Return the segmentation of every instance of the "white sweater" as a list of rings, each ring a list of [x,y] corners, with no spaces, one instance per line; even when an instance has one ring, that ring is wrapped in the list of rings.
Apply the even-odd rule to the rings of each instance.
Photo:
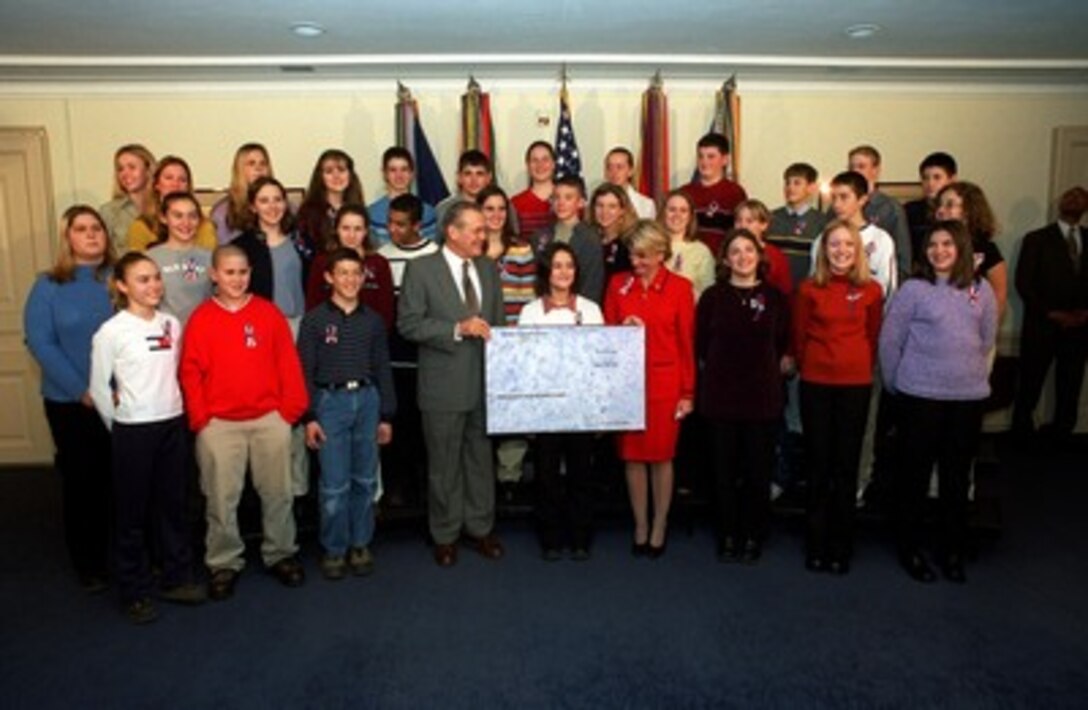
[[[555,308],[545,313],[543,298],[538,298],[526,304],[521,310],[518,325],[603,325],[603,318],[600,309],[596,303],[589,299],[577,295],[574,302],[574,310],[567,308]]]
[[[177,377],[181,340],[181,325],[175,316],[157,312],[152,319],[146,320],[125,310],[116,314],[100,327],[92,341],[90,392],[96,408],[108,428],[116,421],[126,424],[150,423],[169,419],[183,414],[183,401]]]

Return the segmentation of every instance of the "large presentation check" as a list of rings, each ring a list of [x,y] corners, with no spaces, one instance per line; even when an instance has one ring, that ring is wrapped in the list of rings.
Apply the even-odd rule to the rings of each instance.
[[[488,434],[641,430],[645,428],[645,332],[643,328],[630,326],[524,326],[493,328],[485,351],[485,378]]]

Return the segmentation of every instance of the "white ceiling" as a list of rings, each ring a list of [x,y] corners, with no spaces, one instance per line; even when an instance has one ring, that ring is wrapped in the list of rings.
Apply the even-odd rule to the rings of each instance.
[[[1088,84],[1088,3],[1084,0],[557,0],[399,0],[379,3],[362,0],[185,0],[0,0],[0,80],[151,78],[282,78],[285,70],[332,77],[445,76],[474,72],[480,76],[554,75],[557,63],[569,61],[573,70],[641,73],[659,66],[673,77],[719,76],[727,69],[751,76],[880,75],[938,78],[950,74]],[[321,23],[329,32],[315,40],[295,37],[288,28],[301,20]],[[854,23],[877,23],[884,29],[868,40],[848,40],[843,30]]]

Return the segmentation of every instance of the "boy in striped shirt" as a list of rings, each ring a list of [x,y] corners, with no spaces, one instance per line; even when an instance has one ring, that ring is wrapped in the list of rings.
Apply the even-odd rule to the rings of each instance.
[[[349,249],[337,249],[328,257],[325,278],[332,288],[330,298],[303,316],[298,337],[298,349],[312,408],[305,414],[307,446],[317,451],[321,466],[319,489],[320,515],[320,541],[325,553],[320,564],[324,577],[333,580],[342,579],[348,569],[358,577],[373,572],[374,563],[369,547],[374,532],[374,501],[378,486],[378,447],[392,440],[392,420],[396,406],[387,339],[380,315],[360,302],[359,295],[365,279],[360,255]]]

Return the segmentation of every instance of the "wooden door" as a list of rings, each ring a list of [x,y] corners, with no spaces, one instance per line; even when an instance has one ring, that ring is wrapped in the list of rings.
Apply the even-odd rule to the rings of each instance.
[[[51,265],[57,236],[53,218],[54,214],[46,132],[39,128],[0,128],[0,466],[51,463],[53,454],[52,440],[45,420],[40,391],[40,371],[24,345],[23,312],[28,292],[37,274]]]

